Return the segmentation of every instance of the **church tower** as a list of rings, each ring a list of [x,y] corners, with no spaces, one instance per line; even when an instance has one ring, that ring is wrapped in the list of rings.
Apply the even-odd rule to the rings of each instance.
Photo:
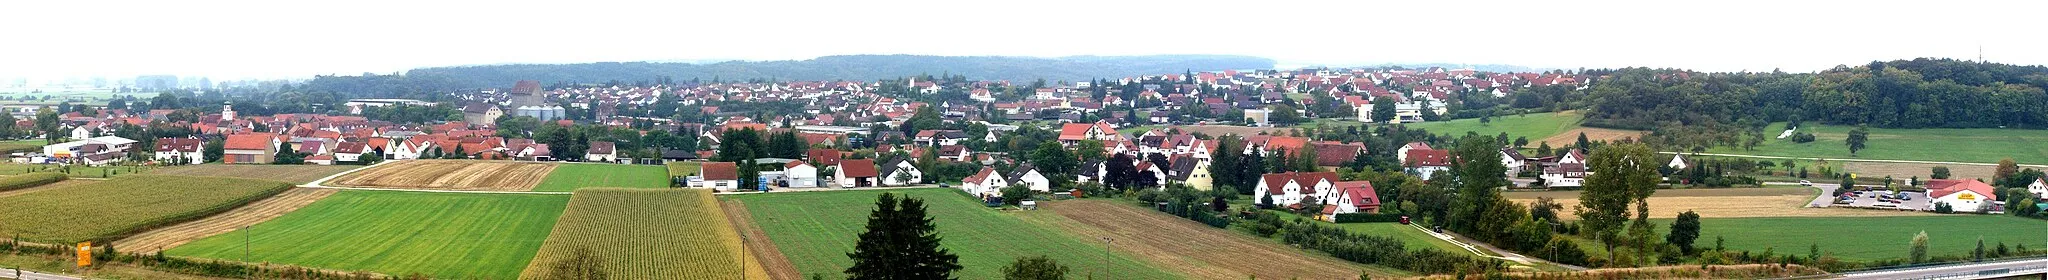
[[[236,119],[236,114],[232,107],[232,101],[227,101],[223,103],[222,117],[222,121],[231,121]]]

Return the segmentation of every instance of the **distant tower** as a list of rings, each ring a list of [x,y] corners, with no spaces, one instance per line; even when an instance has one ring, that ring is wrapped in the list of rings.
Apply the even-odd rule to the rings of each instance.
[[[232,101],[227,101],[223,103],[222,117],[222,121],[231,121],[236,119],[236,114],[232,107]]]

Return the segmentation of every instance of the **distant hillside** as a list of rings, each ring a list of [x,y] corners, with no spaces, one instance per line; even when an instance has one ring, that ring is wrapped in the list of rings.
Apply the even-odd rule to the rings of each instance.
[[[561,82],[651,81],[664,76],[677,80],[701,79],[708,82],[713,79],[740,80],[759,78],[782,80],[857,80],[866,81],[924,74],[946,74],[963,75],[970,79],[1025,81],[1040,79],[1051,81],[1080,81],[1097,78],[1119,78],[1129,76],[1237,69],[1268,69],[1274,66],[1274,60],[1259,57],[1218,55],[1090,56],[1051,58],[976,56],[850,55],[822,57],[808,60],[766,61],[731,61],[707,64],[641,62],[614,62],[571,64],[526,64],[421,68],[407,72],[407,76],[451,81],[464,88],[506,87],[518,80],[539,80],[546,84]]]

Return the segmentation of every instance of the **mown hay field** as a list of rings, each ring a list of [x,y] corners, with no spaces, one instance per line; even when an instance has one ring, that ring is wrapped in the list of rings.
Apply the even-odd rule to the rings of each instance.
[[[747,279],[769,279],[756,256],[747,256],[738,234],[708,190],[694,189],[643,189],[589,188],[577,190],[539,252],[522,274],[522,279],[558,279],[555,264],[569,260],[581,250],[594,257],[613,279],[741,279],[743,268]]]
[[[168,255],[252,262],[265,262],[354,271],[368,271],[391,275],[423,275],[435,278],[458,279],[515,279],[533,258],[570,199],[567,195],[433,193],[365,190],[345,190],[293,212],[242,230],[224,233],[168,249]],[[251,256],[244,259],[245,241]]]
[[[378,188],[501,191],[530,191],[558,165],[550,163],[470,160],[405,160],[381,165],[347,174],[332,180],[335,185]]]
[[[67,244],[80,241],[110,241],[152,228],[167,226],[216,214],[283,192],[291,185],[277,181],[156,175],[122,176],[103,182],[59,188],[0,198],[0,236],[18,236],[27,241]]]

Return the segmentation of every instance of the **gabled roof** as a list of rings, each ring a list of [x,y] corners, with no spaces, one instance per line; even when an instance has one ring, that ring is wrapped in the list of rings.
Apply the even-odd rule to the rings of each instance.
[[[160,152],[198,152],[203,148],[204,142],[198,139],[184,138],[161,138],[156,141],[157,146],[155,151]]]
[[[736,164],[731,162],[708,162],[701,165],[701,170],[704,180],[738,180],[737,168]]]
[[[367,146],[362,142],[345,142],[341,143],[338,143],[333,152],[339,154],[359,154],[364,152]]]
[[[1504,156],[1515,161],[1525,161],[1529,159],[1527,157],[1520,153],[1518,149],[1514,147],[1505,147],[1500,150]]]
[[[1187,181],[1195,171],[1195,168],[1198,164],[1199,159],[1189,156],[1181,155],[1183,156],[1176,156],[1171,162],[1170,180],[1179,181]]]
[[[1092,124],[1073,123],[1062,124],[1058,140],[1069,141],[1085,140],[1088,130],[1094,127]]]
[[[1006,179],[1009,182],[1021,182],[1022,177],[1036,170],[1034,165],[1027,163],[1016,167]],[[1043,177],[1043,174],[1039,175]]]
[[[828,149],[812,149],[807,151],[807,158],[811,161],[825,166],[838,165],[841,161],[841,156],[840,151]]]
[[[1380,199],[1377,197],[1375,188],[1367,181],[1346,181],[1344,182],[1336,182],[1333,189],[1338,193],[1343,194],[1352,198],[1355,206],[1361,208],[1372,207],[1376,207],[1380,205]]]
[[[851,159],[840,161],[839,168],[840,172],[843,172],[845,176],[854,178],[865,177],[875,177],[880,174],[876,171],[876,166],[872,159]]]
[[[985,167],[975,174],[967,177],[962,182],[971,183],[980,183],[984,181],[992,176],[995,176],[995,170],[991,167]]]
[[[1422,149],[1410,149],[1407,155],[1407,161],[1404,166],[1412,167],[1433,166],[1451,166],[1451,158],[1448,150]]]
[[[1316,154],[1316,164],[1319,166],[1342,166],[1355,160],[1357,155],[1364,151],[1364,146],[1360,144],[1321,143],[1315,143]]]
[[[275,147],[270,144],[276,139],[276,135],[267,133],[254,133],[250,134],[240,134],[227,136],[223,146],[223,150],[263,150],[267,151]]]
[[[615,143],[606,141],[592,141],[587,150],[587,154],[612,154],[616,148]]]
[[[1997,195],[1995,192],[1995,188],[1985,183],[1974,180],[1952,179],[1930,179],[1925,182],[1926,189],[1928,190],[1928,196],[1934,198],[1939,198],[1963,191],[1971,191],[1983,197],[1978,199],[1991,200],[1997,200]]]
[[[911,170],[915,170],[915,166],[905,166],[905,162],[909,159],[905,157],[896,157],[879,166],[880,170],[878,174],[884,178],[895,176],[895,172],[902,170],[900,169],[908,168]]]

